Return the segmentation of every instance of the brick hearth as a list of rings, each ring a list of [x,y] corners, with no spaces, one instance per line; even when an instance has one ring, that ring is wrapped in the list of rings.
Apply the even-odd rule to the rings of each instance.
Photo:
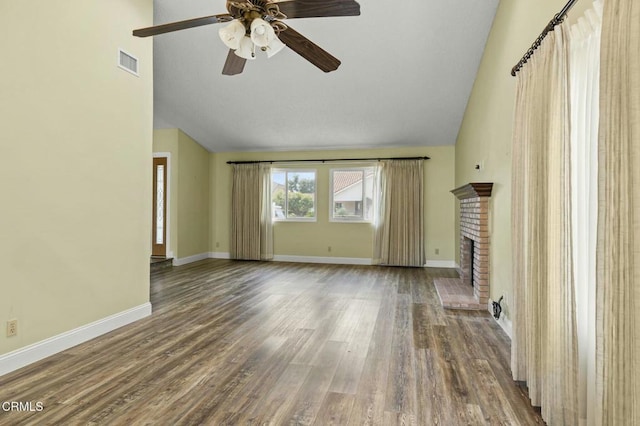
[[[493,183],[470,183],[451,191],[460,201],[460,279],[442,278],[436,278],[434,282],[443,307],[447,308],[468,309],[487,309],[489,294],[489,202]]]

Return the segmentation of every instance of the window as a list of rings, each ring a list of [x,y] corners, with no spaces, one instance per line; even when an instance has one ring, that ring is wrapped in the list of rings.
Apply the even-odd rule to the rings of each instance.
[[[368,167],[366,168],[336,169],[331,170],[330,183],[331,181],[331,203],[330,220],[335,221],[354,221],[369,222],[373,219],[374,203],[374,167]]]
[[[290,170],[276,169],[272,171],[271,191],[273,211],[272,216],[274,220],[309,221],[316,221],[315,203],[316,193],[316,170]]]

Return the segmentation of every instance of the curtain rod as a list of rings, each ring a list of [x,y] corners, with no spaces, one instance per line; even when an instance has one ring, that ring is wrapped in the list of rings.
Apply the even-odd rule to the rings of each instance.
[[[547,25],[529,49],[523,56],[519,62],[512,68],[511,74],[514,78],[520,70],[528,61],[533,55],[549,32],[553,31],[555,27],[563,22],[568,12],[578,0],[569,0],[567,4],[563,8]]]
[[[429,160],[430,157],[423,156],[425,157],[401,157],[379,158],[359,158],[337,159],[314,159],[292,160],[275,160],[253,161],[228,161],[227,164],[247,164],[268,163],[272,164],[277,163],[285,163],[308,162],[322,162],[320,163],[342,161],[342,162],[357,161],[372,161],[395,160]]]

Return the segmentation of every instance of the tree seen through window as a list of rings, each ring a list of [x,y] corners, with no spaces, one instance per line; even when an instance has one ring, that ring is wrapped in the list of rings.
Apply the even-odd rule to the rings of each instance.
[[[275,170],[272,174],[272,189],[273,217],[280,220],[287,219],[297,219],[301,220],[310,219],[315,219],[315,197],[316,175],[315,171],[299,171]]]

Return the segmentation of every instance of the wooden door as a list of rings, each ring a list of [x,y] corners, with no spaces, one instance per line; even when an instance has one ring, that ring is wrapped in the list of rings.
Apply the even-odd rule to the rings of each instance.
[[[152,241],[152,256],[166,257],[166,238],[167,232],[166,213],[167,205],[166,201],[167,185],[167,157],[161,157],[159,158],[153,158],[153,198]]]

